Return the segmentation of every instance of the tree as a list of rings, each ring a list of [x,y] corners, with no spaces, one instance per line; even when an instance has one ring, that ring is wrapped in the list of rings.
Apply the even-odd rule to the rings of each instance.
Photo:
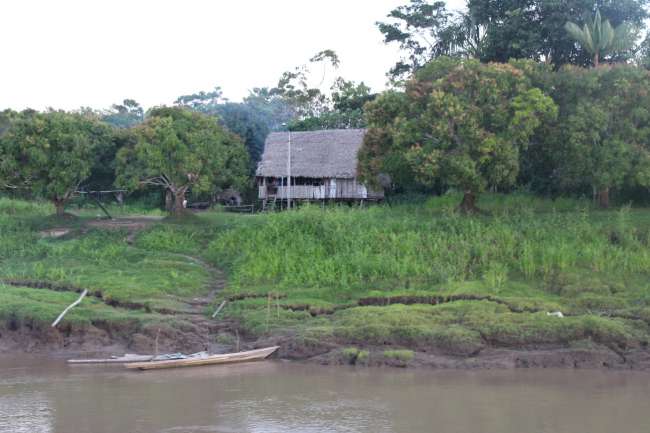
[[[176,105],[187,107],[193,110],[209,114],[213,111],[215,106],[227,101],[223,96],[223,92],[220,86],[216,86],[213,91],[208,92],[202,91],[193,94],[179,96],[174,103]]]
[[[176,106],[185,107],[211,116],[215,116],[225,128],[239,136],[244,142],[249,154],[252,170],[261,157],[265,140],[270,128],[264,112],[257,109],[253,104],[229,102],[224,96],[220,86],[216,86],[213,91],[208,92],[202,91],[189,95],[184,95],[177,98],[175,102]]]
[[[649,186],[650,170],[648,163],[650,155],[650,74],[643,69],[627,65],[617,65],[588,70],[576,68],[567,68],[560,73],[564,76],[563,82],[558,82],[566,92],[575,94],[574,102],[564,100],[562,111],[566,120],[560,125],[560,143],[557,147],[557,164],[560,180],[565,185],[576,187],[584,184],[596,190],[599,206],[603,208],[610,207],[610,189],[624,186]]]
[[[416,71],[433,59],[442,56],[475,57],[479,56],[482,49],[485,27],[474,20],[472,16],[466,13],[453,13],[447,10],[445,1],[411,0],[409,4],[397,7],[388,14],[388,21],[377,23],[379,31],[383,34],[385,44],[396,43],[406,53],[388,73],[394,79],[403,78]]]
[[[565,31],[566,21],[579,22],[584,11],[595,13],[598,9],[615,27],[625,22],[637,32],[646,28],[648,0],[618,0],[614,1],[592,0],[467,0],[467,12],[450,13],[442,1],[411,0],[408,4],[394,9],[389,15],[389,21],[378,25],[386,43],[398,43],[405,55],[389,73],[395,78],[400,78],[417,70],[431,60],[443,56],[448,56],[477,58],[484,62],[507,62],[511,59],[529,59],[553,64],[556,69],[565,64],[588,65],[593,58]],[[634,56],[635,49],[627,49],[613,53],[610,59],[618,61],[627,60]]]
[[[405,92],[390,90],[381,94],[373,101],[366,105],[366,116],[369,128],[364,137],[364,142],[358,153],[358,171],[360,178],[369,185],[376,187],[382,186],[387,189],[394,187],[398,189],[411,189],[416,188],[415,175],[405,156],[404,150],[396,145],[394,138],[396,134],[395,124],[398,117],[408,116],[410,107],[409,99]]]
[[[132,128],[122,128],[113,126],[111,129],[111,137],[100,147],[96,151],[94,163],[89,176],[83,183],[84,190],[111,190],[115,184],[116,176],[116,162],[117,154],[121,148],[134,144],[136,140],[136,136]]]
[[[113,104],[110,110],[102,113],[101,118],[104,121],[114,126],[121,128],[129,128],[138,124],[144,120],[144,110],[134,99],[126,99],[120,104]]]
[[[108,125],[77,113],[68,113],[61,111],[50,111],[43,113],[26,111],[15,117],[12,121],[11,125],[0,140],[1,155],[0,164],[0,175],[8,185],[25,188],[37,195],[51,200],[55,204],[57,216],[63,216],[66,204],[84,181],[88,178],[99,151],[111,141],[111,131]]]
[[[364,83],[357,84],[338,77],[331,88],[331,95],[321,90],[329,68],[337,68],[340,62],[335,52],[331,50],[323,50],[310,58],[308,62],[282,74],[275,87],[254,88],[241,103],[228,102],[223,96],[221,88],[217,86],[213,91],[207,92],[203,91],[178,97],[174,104],[217,117],[228,130],[240,136],[244,141],[249,153],[253,169],[261,157],[266,137],[270,131],[287,130],[305,130],[339,128],[359,128],[365,125],[362,108],[363,104],[374,97]],[[313,87],[313,66],[322,66],[322,75],[318,86]]]
[[[601,17],[600,11],[596,11],[595,17],[591,18],[587,17],[585,23],[582,28],[578,25],[572,22],[567,22],[565,28],[569,35],[582,46],[582,48],[593,56],[593,66],[598,68],[600,60],[610,53],[627,49],[633,45],[635,39],[631,28],[627,23],[623,23],[614,28],[607,19]]]
[[[191,188],[194,193],[211,192],[225,184],[240,186],[245,182],[248,163],[246,151],[240,139],[220,126],[215,118],[179,107],[159,107],[151,110],[145,122],[134,129],[137,139],[133,144],[122,148],[117,155],[117,185],[133,189],[152,185],[161,187],[172,194],[174,199],[172,214],[179,215],[183,214],[186,194]]]
[[[323,93],[320,87],[325,82],[328,66],[337,69],[340,64],[339,58],[335,52],[331,50],[324,50],[311,57],[308,63],[298,66],[293,70],[284,72],[278,81],[276,86],[268,90],[268,96],[271,100],[276,99],[280,99],[293,110],[295,118],[300,119],[311,117],[316,117],[327,110],[329,101],[327,95]],[[322,73],[320,81],[317,86],[310,86],[310,80],[312,73],[311,66],[322,65]]]
[[[251,167],[251,171],[254,171],[256,164],[261,158],[266,138],[269,132],[269,127],[262,114],[248,104],[227,102],[217,106],[214,112],[223,126],[240,137],[243,140],[250,157]]]
[[[488,26],[482,60],[505,62],[513,58],[524,58],[551,63],[556,67],[566,64],[587,65],[593,57],[580,46],[575,44],[574,40],[565,30],[566,21],[576,22],[582,20],[582,14],[586,11],[594,13],[598,10],[611,20],[612,25],[617,26],[625,22],[639,29],[645,28],[645,20],[648,16],[646,9],[649,0],[621,0],[613,1],[591,0],[511,0],[496,2],[484,0],[468,0],[469,12],[477,22]],[[617,52],[617,58],[621,60],[631,57],[632,51]]]
[[[289,125],[289,129],[293,131],[305,131],[329,129],[365,128],[366,124],[364,116],[364,105],[368,102],[374,99],[377,95],[371,93],[371,89],[362,82],[358,84],[352,81],[348,81],[340,77],[332,84],[331,92],[332,107],[327,109],[317,116],[313,116],[294,121]]]
[[[477,212],[476,196],[487,188],[508,188],[514,185],[518,176],[520,151],[526,148],[533,133],[545,120],[556,115],[557,108],[551,98],[532,86],[521,70],[509,64],[482,64],[475,60],[455,61],[440,59],[422,68],[407,87],[407,107],[400,110],[385,130],[390,136],[391,146],[403,152],[404,158],[420,184],[431,186],[438,182],[463,191],[464,196],[459,208],[464,213]],[[371,140],[378,132],[373,132],[364,147],[373,146]],[[371,107],[368,111],[375,112],[379,108]]]

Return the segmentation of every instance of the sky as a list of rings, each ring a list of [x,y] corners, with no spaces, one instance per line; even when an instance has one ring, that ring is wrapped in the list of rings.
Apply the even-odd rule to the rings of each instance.
[[[332,48],[340,57],[341,67],[327,74],[364,82],[377,92],[385,88],[387,71],[399,57],[397,47],[385,45],[374,23],[408,0],[68,0],[1,0],[0,5],[0,60],[0,109],[52,108],[69,110],[85,106],[101,109],[128,98],[135,99],[146,107],[171,103],[180,95],[221,87],[228,99],[239,102],[253,87],[274,86],[282,73],[304,63],[317,52]],[[450,7],[459,8],[463,0],[449,0]]]

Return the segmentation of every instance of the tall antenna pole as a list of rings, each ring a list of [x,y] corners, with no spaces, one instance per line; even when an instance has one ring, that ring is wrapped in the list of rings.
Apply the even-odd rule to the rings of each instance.
[[[288,151],[287,169],[288,175],[287,198],[288,200],[287,205],[288,209],[291,209],[291,157],[292,137],[292,133],[289,129]]]

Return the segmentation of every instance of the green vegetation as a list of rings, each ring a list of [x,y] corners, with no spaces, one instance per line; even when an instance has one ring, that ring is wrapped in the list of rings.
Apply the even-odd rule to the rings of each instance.
[[[19,287],[0,285],[0,320],[11,326],[17,327],[29,324],[33,327],[44,329],[69,305],[77,298],[78,294],[70,292],[60,292]],[[142,315],[137,312],[113,308],[96,299],[90,297],[84,301],[82,307],[73,309],[64,319],[68,325],[83,326],[99,321],[124,323],[127,325],[137,323],[142,319]],[[151,320],[156,319],[155,315],[150,314],[146,317]]]
[[[213,308],[225,298],[230,300],[219,318],[236,322],[242,337],[251,338],[274,335],[315,344],[347,344],[341,355],[351,363],[368,364],[368,346],[388,346],[382,358],[407,364],[410,351],[431,351],[457,356],[473,356],[486,347],[586,347],[598,343],[619,351],[647,345],[650,337],[650,211],[627,207],[610,211],[594,211],[589,202],[564,199],[552,201],[525,195],[485,195],[478,204],[490,214],[467,217],[454,211],[459,195],[432,198],[421,204],[404,204],[363,209],[342,207],[322,208],[306,206],[294,212],[247,216],[208,211],[186,221],[160,220],[134,233],[90,225],[89,219],[64,220],[70,232],[58,238],[42,237],[41,230],[52,227],[49,205],[0,199],[0,279],[24,287],[0,286],[0,317],[8,323],[48,323],[76,296],[73,292],[52,290],[88,288],[102,295],[83,302],[66,321],[81,324],[102,321],[145,324],[165,320],[164,311],[183,309],[181,300],[207,294],[213,276],[206,262],[227,271],[228,286],[216,296]],[[560,310],[566,317],[560,318],[546,314]],[[47,282],[46,288],[33,288],[35,282]]]
[[[391,359],[406,363],[412,360],[414,356],[414,352],[410,350],[387,350],[383,352],[383,356],[388,359]]]
[[[174,197],[171,208],[176,216],[183,214],[186,193],[191,189],[198,193],[211,193],[220,187],[229,186],[242,186],[245,182],[245,174],[248,167],[248,156],[239,138],[223,129],[215,119],[202,114],[179,108],[163,108],[153,109],[144,123],[134,128],[136,139],[133,145],[122,147],[117,155],[117,184],[132,190],[149,186],[161,187]]]
[[[34,194],[50,200],[55,204],[57,215],[62,216],[66,205],[79,187],[90,175],[98,156],[111,140],[110,128],[105,124],[79,114],[67,113],[60,111],[51,111],[44,113],[26,111],[12,116],[12,127],[0,138],[0,184],[30,191]]]
[[[488,196],[479,204],[493,215],[469,218],[454,213],[455,196],[430,199],[425,205],[404,205],[363,210],[304,208],[297,212],[250,218],[250,224],[239,225],[224,232],[208,245],[207,258],[230,269],[230,284],[222,296],[233,298],[225,314],[236,319],[249,334],[260,335],[293,331],[315,340],[362,344],[404,346],[415,349],[435,348],[451,355],[470,355],[489,345],[508,347],[571,344],[588,339],[620,349],[647,344],[650,289],[647,278],[650,267],[650,214],[645,210],[626,208],[609,212],[594,211],[587,202],[564,200],[554,202],[523,196]],[[560,319],[545,313],[561,310],[567,317]],[[269,310],[268,293],[273,295]]]
[[[213,302],[229,301],[218,319],[228,319],[243,338],[269,337],[314,347],[352,346],[340,352],[349,362],[363,365],[382,358],[408,364],[416,350],[471,357],[487,347],[590,347],[603,344],[617,351],[648,346],[650,331],[650,209],[630,206],[608,211],[612,190],[617,205],[632,197],[635,206],[646,204],[650,177],[650,73],[647,68],[648,40],[636,48],[633,39],[645,26],[647,0],[617,2],[530,0],[524,8],[504,2],[469,0],[467,12],[450,13],[443,2],[414,0],[391,11],[388,22],[377,24],[387,43],[399,43],[406,57],[393,68],[394,88],[375,96],[365,84],[336,79],[329,92],[309,86],[312,66],[323,66],[322,83],[328,69],[340,66],[336,52],[324,49],[298,68],[283,73],[274,87],[257,87],[240,103],[225,102],[220,88],[179,97],[174,106],[145,109],[130,98],[106,110],[0,112],[0,185],[17,197],[51,202],[0,199],[0,317],[9,327],[45,325],[85,287],[94,294],[66,319],[68,324],[127,323],[127,327],[169,320],[176,313],[199,312],[191,300],[222,286],[219,270],[226,271],[227,284]],[[222,190],[235,187],[245,197],[255,195],[250,169],[269,131],[355,127],[368,127],[359,156],[358,177],[370,186],[383,186],[389,203],[369,208],[305,206],[283,214],[229,215],[215,210],[191,215],[183,210],[187,193],[195,201],[213,202]],[[93,188],[108,189],[124,187],[141,206],[107,205],[111,214],[128,218],[110,222],[95,220],[99,210],[76,198]],[[599,12],[580,28],[582,12]],[[163,199],[172,219],[154,207]],[[422,194],[417,202],[408,202],[409,193]],[[223,331],[215,341],[234,341]],[[369,346],[386,348],[382,355]]]
[[[370,355],[369,351],[365,350],[360,350],[356,358],[355,363],[355,364],[360,365],[367,365],[370,359]]]
[[[650,186],[650,115],[649,104],[650,74],[645,70],[628,64],[587,69],[568,66],[556,71],[546,65],[520,60],[504,64],[482,64],[477,61],[441,57],[421,67],[401,91],[388,91],[366,105],[369,129],[359,154],[359,173],[364,182],[375,185],[388,178],[393,189],[434,191],[442,194],[454,188],[465,193],[460,209],[466,212],[476,212],[474,198],[483,191],[509,191],[517,187],[559,194],[598,194],[600,206],[606,209],[610,204],[610,191],[632,191]]]
[[[567,64],[586,66],[592,62],[596,49],[601,55],[599,61],[628,61],[633,59],[637,50],[634,43],[637,35],[647,27],[644,21],[648,16],[648,0],[626,0],[606,2],[595,0],[533,0],[508,2],[483,0],[466,0],[464,8],[449,9],[445,1],[411,0],[389,12],[387,21],[376,23],[387,44],[398,45],[402,51],[402,58],[389,72],[394,79],[405,78],[433,59],[443,56],[474,58],[486,62],[506,62],[512,59],[526,59],[549,63],[556,69]],[[565,30],[566,22],[579,23],[578,31],[589,30],[590,36],[577,38]],[[631,33],[630,43],[614,43],[613,35],[625,40],[624,33]],[[590,15],[597,11],[604,17],[603,22],[599,18],[596,24]],[[604,22],[611,23],[612,34],[603,31]]]
[[[516,184],[519,168],[519,154],[528,147],[531,136],[542,123],[556,118],[557,108],[553,101],[540,90],[531,86],[530,82],[521,71],[512,65],[496,64],[482,64],[477,61],[456,62],[450,58],[430,63],[419,71],[407,89],[403,105],[393,118],[384,119],[384,106],[392,107],[391,101],[380,98],[368,107],[371,126],[378,130],[367,137],[365,145],[371,148],[361,155],[366,181],[371,182],[387,169],[392,176],[396,173],[383,165],[384,153],[371,151],[386,146],[394,147],[391,153],[400,155],[418,183],[431,189],[441,182],[465,192],[460,209],[466,213],[476,212],[475,196],[489,187],[509,188]],[[381,141],[391,141],[387,145]]]
[[[626,23],[621,24],[615,29],[608,20],[602,18],[598,9],[593,19],[588,19],[582,28],[573,22],[567,22],[565,28],[571,37],[581,44],[582,48],[593,56],[593,66],[598,67],[600,59],[611,52],[628,50],[633,46],[635,37],[632,33],[632,28]]]
[[[19,317],[38,323],[51,322],[63,309],[61,305],[71,303],[77,295],[71,292],[86,288],[97,297],[84,302],[70,317],[71,321],[139,319],[144,321],[161,319],[154,312],[159,309],[173,309],[182,307],[176,299],[207,294],[210,276],[208,270],[189,257],[170,253],[164,250],[182,250],[183,243],[178,240],[184,230],[179,226],[178,236],[166,240],[164,245],[155,242],[155,231],[150,231],[134,247],[127,243],[128,234],[125,230],[89,225],[90,219],[80,218],[55,219],[47,216],[52,212],[52,207],[46,204],[0,199],[0,278],[3,282],[25,287],[10,287],[3,284],[0,294],[2,307],[0,314],[4,319]],[[59,237],[48,236],[51,227],[66,231]],[[27,288],[41,285],[48,288]],[[119,307],[113,309],[109,304]]]

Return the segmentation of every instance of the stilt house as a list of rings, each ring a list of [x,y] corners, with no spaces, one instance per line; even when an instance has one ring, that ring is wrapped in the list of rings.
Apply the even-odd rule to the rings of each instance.
[[[357,181],[357,155],[363,141],[365,129],[348,129],[301,132],[281,132],[271,133],[267,138],[264,151],[256,173],[259,199],[265,200],[319,201],[326,200],[347,201],[380,200],[384,195],[383,191],[375,191]]]

